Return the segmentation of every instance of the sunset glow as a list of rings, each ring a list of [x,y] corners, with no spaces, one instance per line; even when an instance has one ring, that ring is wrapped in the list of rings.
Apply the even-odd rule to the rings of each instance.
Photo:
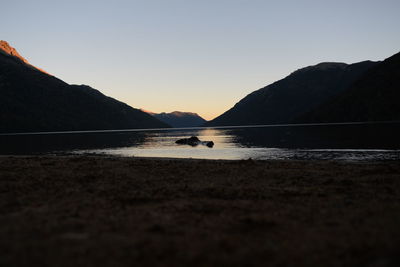
[[[400,41],[400,2],[388,0],[382,1],[278,1],[243,1],[239,0],[201,1],[67,1],[62,3],[47,0],[31,1],[18,0],[2,5],[2,25],[1,38],[19,46],[18,50],[30,63],[43,69],[71,84],[87,84],[136,108],[141,108],[155,112],[187,111],[197,113],[207,119],[211,119],[226,111],[250,92],[283,78],[298,68],[326,61],[339,61],[350,63],[368,59],[379,60],[398,52]],[[25,14],[16,20],[16,14]]]

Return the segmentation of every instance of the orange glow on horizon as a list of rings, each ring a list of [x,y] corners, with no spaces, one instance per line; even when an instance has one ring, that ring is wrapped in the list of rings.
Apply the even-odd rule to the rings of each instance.
[[[165,112],[165,113],[180,112],[186,112],[195,113],[197,114],[204,119],[208,121],[209,121],[217,117],[222,114],[214,114],[198,112],[191,110],[187,110],[175,109],[170,111],[168,110],[163,110],[159,112],[154,112],[156,111],[149,110],[142,108],[140,108],[140,110],[146,113],[153,115],[153,114],[157,114]],[[159,110],[158,108],[157,110]]]

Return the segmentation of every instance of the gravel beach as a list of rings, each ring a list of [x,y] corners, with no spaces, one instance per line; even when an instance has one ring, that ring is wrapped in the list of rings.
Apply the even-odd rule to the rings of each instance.
[[[320,161],[233,161],[150,159],[86,156],[1,156],[0,161],[0,266],[373,266],[400,266],[400,161],[359,163]]]

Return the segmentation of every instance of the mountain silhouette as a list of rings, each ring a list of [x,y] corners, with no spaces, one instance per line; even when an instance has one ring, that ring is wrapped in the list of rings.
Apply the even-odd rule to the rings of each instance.
[[[150,115],[112,98],[104,95],[97,90],[85,85],[70,85],[55,77],[47,74],[42,70],[33,66],[5,41],[0,41],[0,132],[66,131],[77,130],[98,130],[140,128],[157,128],[169,126]]]
[[[387,121],[400,120],[400,53],[397,53],[370,69],[365,73],[348,88],[336,97],[325,103],[317,107],[313,110],[297,119],[297,122],[349,122],[372,121]]]
[[[341,93],[351,84],[370,68],[378,64],[377,62],[366,61],[353,64],[337,63],[329,62],[303,68],[296,71],[285,78],[265,87],[251,93],[241,100],[232,108],[213,120],[204,125],[208,126],[252,125],[273,124],[283,124],[292,122],[301,115],[306,113],[312,110],[329,99]]]
[[[168,113],[162,112],[164,113],[155,114],[153,113],[152,115],[161,121],[162,121],[173,127],[177,128],[184,127],[197,127],[202,125],[207,121],[195,113],[187,112],[173,111],[175,112]]]

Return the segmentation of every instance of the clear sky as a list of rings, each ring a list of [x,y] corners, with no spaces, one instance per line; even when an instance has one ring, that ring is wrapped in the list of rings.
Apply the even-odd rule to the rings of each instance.
[[[6,40],[33,64],[71,84],[87,84],[134,107],[156,112],[187,111],[196,112],[209,120],[221,114],[249,93],[284,77],[299,68],[325,61],[337,61],[351,63],[366,60],[382,60],[400,51],[400,0],[275,0],[151,0],[131,1],[113,0],[101,1],[14,0],[10,1],[0,0],[1,14],[0,39]]]

